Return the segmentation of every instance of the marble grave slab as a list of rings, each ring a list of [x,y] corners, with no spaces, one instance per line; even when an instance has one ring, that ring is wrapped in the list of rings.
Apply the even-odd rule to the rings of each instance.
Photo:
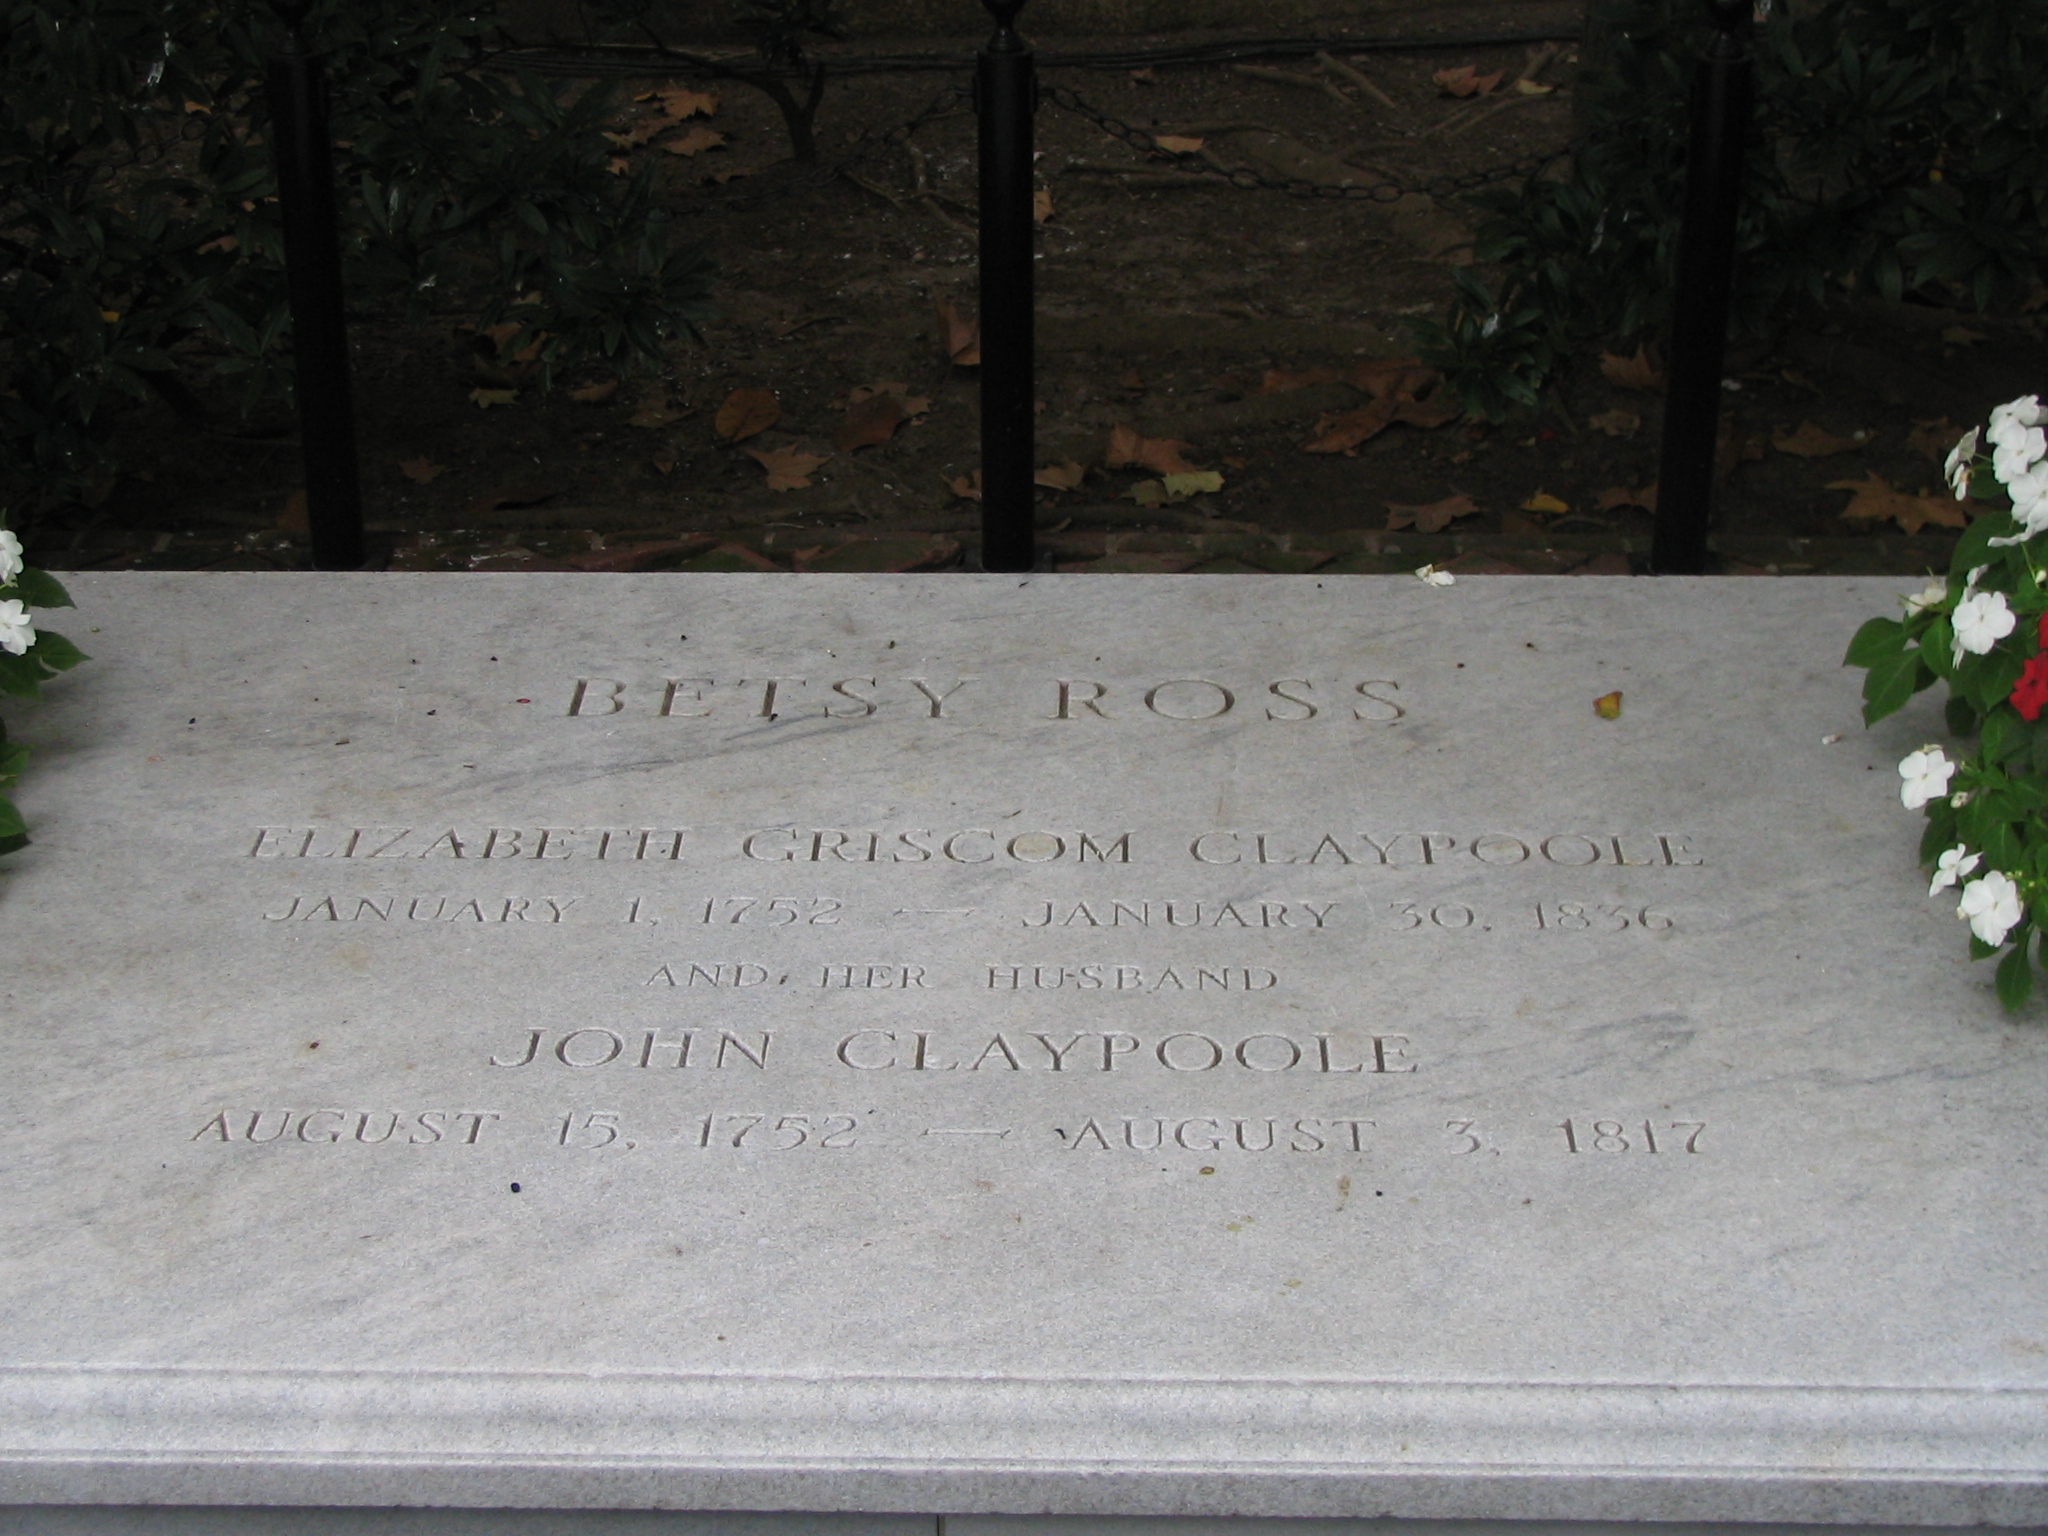
[[[1196,577],[308,576],[120,574],[70,578],[80,609],[55,622],[95,658],[8,720],[36,753],[19,798],[36,842],[1,866],[0,1506],[157,1504],[2001,1525],[2048,1524],[2048,1281],[2042,1273],[2048,1030],[2003,1016],[1948,901],[1928,901],[1893,763],[1940,728],[1931,697],[1866,733],[1840,651],[1863,617],[1895,609],[1899,582]]]

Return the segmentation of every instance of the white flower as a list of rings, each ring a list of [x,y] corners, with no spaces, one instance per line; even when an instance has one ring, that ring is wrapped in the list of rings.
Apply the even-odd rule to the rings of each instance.
[[[1917,595],[1901,595],[1906,614],[1910,617],[1936,606],[1946,600],[1947,588],[1945,581],[1932,581]]]
[[[1957,500],[1967,498],[1970,468],[1978,449],[1981,437],[1981,429],[1973,428],[1952,450],[1945,461],[1944,470],[1947,481],[1954,491]]]
[[[2010,877],[1999,871],[1994,870],[1964,886],[1957,912],[1959,918],[1967,920],[1974,935],[1987,945],[1998,945],[2020,920],[2023,912],[2017,885]]]
[[[1991,567],[1988,563],[1979,565],[1970,569],[1966,576],[1965,589],[1966,595],[1975,590],[1976,584]]]
[[[1967,805],[1974,796],[1974,791],[1965,790],[1957,792],[1949,798],[1949,804],[1956,809],[1960,809]]]
[[[1939,855],[1936,872],[1929,887],[1929,896],[1933,896],[1943,889],[1957,884],[1959,880],[1973,872],[1981,862],[1980,854],[1968,851],[1963,845],[1957,845]]]
[[[1949,761],[1939,746],[1931,744],[1907,755],[1899,762],[1898,771],[1902,779],[1901,798],[1903,805],[1910,810],[1920,809],[1930,801],[1946,796],[1948,783],[1958,766]]]
[[[1996,592],[1974,593],[1962,597],[1954,613],[1956,660],[1960,661],[1962,651],[1980,655],[1988,653],[1998,640],[2012,633],[2017,623],[2004,594]]]
[[[1455,584],[1455,577],[1451,572],[1440,570],[1432,563],[1416,569],[1414,574],[1425,583],[1435,587],[1446,587]]]
[[[24,569],[23,548],[17,535],[11,531],[0,528],[0,585],[12,584]]]
[[[0,649],[17,656],[24,654],[36,641],[36,633],[23,602],[16,599],[0,601]]]

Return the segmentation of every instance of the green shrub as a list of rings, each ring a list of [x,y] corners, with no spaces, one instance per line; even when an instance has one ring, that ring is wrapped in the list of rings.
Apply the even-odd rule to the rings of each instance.
[[[1832,287],[1852,286],[1980,309],[2014,305],[2042,281],[2048,223],[2048,9],[2032,0],[1820,0],[1788,16],[1778,7],[1756,30],[1757,109],[1746,160],[1731,329],[1756,334],[1792,306],[1821,303]],[[1477,232],[1476,255],[1502,271],[1498,283],[1464,282],[1445,320],[1418,328],[1418,342],[1460,400],[1489,419],[1541,389],[1561,360],[1597,341],[1627,345],[1662,330],[1671,304],[1694,65],[1713,38],[1698,0],[1596,0],[1612,49],[1577,80],[1582,137],[1565,180],[1532,179],[1517,192],[1481,199],[1491,215]],[[1535,312],[1514,349],[1479,344],[1489,319]]]
[[[288,393],[290,334],[262,70],[282,32],[263,6],[180,0],[0,0],[0,317],[0,490],[27,515],[86,496],[113,468],[109,408],[156,393],[193,413],[196,385],[231,377],[243,408]],[[709,265],[655,206],[650,169],[628,181],[611,173],[605,139],[609,86],[571,89],[490,67],[494,25],[477,8],[442,0],[318,0],[305,30],[327,54],[345,272],[352,312],[378,306],[458,312],[481,327],[516,321],[520,347],[540,336],[544,381],[571,359],[600,357],[619,369],[660,359],[662,346],[705,314]]]

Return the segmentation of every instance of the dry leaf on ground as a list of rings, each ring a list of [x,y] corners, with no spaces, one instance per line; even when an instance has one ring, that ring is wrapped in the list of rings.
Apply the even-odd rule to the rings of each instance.
[[[1397,402],[1389,399],[1375,399],[1365,406],[1341,413],[1325,413],[1318,420],[1313,438],[1303,446],[1303,451],[1311,453],[1350,453],[1393,423]]]
[[[719,96],[714,92],[701,92],[682,85],[672,85],[656,91],[653,95],[662,102],[665,113],[670,119],[681,120],[700,115],[707,117],[714,115],[719,107]]]
[[[1041,224],[1048,222],[1054,215],[1055,210],[1052,195],[1049,189],[1038,189],[1033,194],[1033,212],[1034,222]]]
[[[1469,64],[1437,71],[1431,76],[1432,80],[1445,94],[1455,97],[1465,97],[1487,94],[1498,86],[1504,74],[1503,70],[1480,76],[1474,66]]]
[[[948,488],[957,498],[979,502],[982,498],[982,472],[978,468],[969,475],[954,477],[948,480]]]
[[[1403,505],[1390,502],[1385,503],[1388,513],[1387,530],[1396,531],[1412,528],[1423,533],[1439,532],[1457,518],[1478,513],[1481,509],[1468,495],[1455,494],[1437,502],[1424,505]]]
[[[1600,492],[1595,501],[1594,510],[1600,513],[1622,507],[1637,507],[1654,513],[1657,505],[1657,485],[1653,483],[1638,490],[1623,486],[1610,487]]]
[[[1937,419],[1916,421],[1906,440],[1910,449],[1938,461],[1944,460],[1963,434],[1945,415]]]
[[[1570,508],[1567,503],[1539,488],[1520,505],[1520,510],[1526,512],[1556,514],[1569,512]]]
[[[309,512],[306,492],[302,489],[290,493],[277,520],[277,526],[281,532],[304,533],[309,532]]]
[[[681,137],[667,141],[662,147],[668,153],[680,156],[693,156],[705,150],[719,147],[727,142],[727,136],[721,132],[699,125],[693,127]]]
[[[665,393],[657,391],[644,397],[635,412],[628,419],[628,424],[643,429],[659,429],[692,414],[688,408],[675,408],[671,406]]]
[[[1908,535],[1916,534],[1929,522],[1943,527],[1960,528],[1966,526],[1968,519],[1961,505],[1948,495],[1910,494],[1894,489],[1879,475],[1873,473],[1861,480],[1843,480],[1829,483],[1829,488],[1855,491],[1850,503],[1839,515],[1846,520],[1858,521],[1892,520]]]
[[[1594,709],[1597,716],[1604,720],[1616,720],[1622,715],[1623,694],[1617,690],[1599,697],[1594,701]]]
[[[1179,439],[1148,439],[1141,437],[1133,427],[1120,424],[1112,429],[1110,443],[1105,456],[1105,466],[1112,469],[1132,466],[1150,469],[1162,475],[1194,473],[1197,469],[1181,455],[1189,444]]]
[[[604,132],[603,137],[616,146],[628,149],[639,147],[671,126],[670,122],[659,119],[652,119],[629,127],[621,132]]]
[[[1440,380],[1438,373],[1414,358],[1368,359],[1357,364],[1344,376],[1347,382],[1376,400],[1390,398],[1417,400],[1430,392]]]
[[[906,418],[921,417],[929,411],[931,402],[929,397],[911,395],[908,384],[888,381],[869,385],[855,386],[848,391],[846,404],[850,407],[878,395],[887,394],[896,396]]]
[[[780,402],[772,391],[760,388],[741,388],[733,391],[718,411],[714,424],[717,434],[726,441],[739,442],[775,425],[781,418]]]
[[[1180,503],[1196,495],[1220,491],[1224,484],[1223,476],[1217,471],[1164,474],[1161,478],[1142,481],[1126,490],[1123,495],[1148,508]]]
[[[515,389],[500,389],[479,388],[471,390],[468,397],[480,408],[488,409],[493,406],[507,406],[517,401],[519,392]]]
[[[1269,369],[1263,374],[1258,392],[1262,395],[1281,393],[1338,381],[1340,375],[1334,370],[1323,366],[1300,371]]]
[[[831,458],[831,454],[813,454],[793,445],[772,449],[747,448],[743,450],[758,461],[767,472],[766,489],[779,491],[807,488],[812,485],[810,474]]]
[[[1611,382],[1622,387],[1647,392],[1654,392],[1663,389],[1663,375],[1644,347],[1639,347],[1633,356],[1626,358],[1607,352],[1601,352],[1601,373]]]
[[[424,485],[430,483],[447,470],[448,466],[436,463],[424,456],[399,462],[397,466],[406,477],[416,483]]]
[[[852,453],[863,447],[875,445],[888,441],[906,418],[904,404],[895,393],[883,392],[870,395],[848,406],[833,438],[835,448],[844,453]]]
[[[1205,140],[1197,137],[1170,135],[1155,135],[1153,141],[1158,148],[1168,153],[1177,155],[1192,154],[1200,151],[1205,146]]]
[[[1085,466],[1074,460],[1059,464],[1048,465],[1039,469],[1034,476],[1034,485],[1059,490],[1073,490],[1079,487],[1086,474]]]
[[[600,403],[610,399],[618,390],[620,382],[616,377],[569,391],[569,399],[583,403]]]
[[[1803,421],[1795,432],[1774,434],[1771,440],[1773,448],[1790,455],[1814,458],[1831,456],[1865,446],[1872,435],[1866,431],[1860,431],[1848,437],[1837,436],[1809,421]]]
[[[703,178],[705,182],[720,185],[724,185],[735,179],[755,174],[754,168],[741,166],[714,170]]]
[[[1616,409],[1588,417],[1588,425],[1608,435],[1618,437],[1632,437],[1642,427],[1642,417],[1626,410]]]
[[[1555,88],[1530,79],[1519,79],[1514,84],[1513,91],[1524,96],[1536,96],[1547,95],[1553,92]]]
[[[978,366],[981,361],[978,321],[963,315],[949,297],[942,294],[934,294],[934,306],[941,328],[941,347],[950,361],[957,366]]]

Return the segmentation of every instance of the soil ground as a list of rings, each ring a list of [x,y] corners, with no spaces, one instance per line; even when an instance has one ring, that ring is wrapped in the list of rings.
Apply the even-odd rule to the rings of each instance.
[[[1457,571],[1624,572],[1649,543],[1650,514],[1626,499],[1655,481],[1659,400],[1582,360],[1553,408],[1508,427],[1394,425],[1350,453],[1305,451],[1324,421],[1367,401],[1345,374],[1408,351],[1403,323],[1442,310],[1474,210],[1412,189],[1390,202],[1295,196],[1200,173],[1249,165],[1269,176],[1413,188],[1567,147],[1572,54],[1565,45],[1536,77],[1541,95],[1507,89],[1532,60],[1527,44],[1348,55],[1374,91],[1303,59],[1266,63],[1292,81],[1224,65],[1047,70],[1047,80],[1138,131],[1204,141],[1174,163],[1147,157],[1081,113],[1049,100],[1038,117],[1041,185],[1051,198],[1039,259],[1039,462],[1085,469],[1077,486],[1041,490],[1040,543],[1057,569],[1112,571],[1405,571],[1429,560]],[[376,312],[352,316],[366,517],[391,569],[972,569],[979,511],[960,493],[978,459],[976,371],[947,359],[935,301],[974,305],[974,131],[961,72],[860,73],[832,80],[819,120],[820,165],[794,165],[774,106],[743,84],[717,85],[718,107],[627,152],[657,160],[668,200],[717,260],[719,317],[655,379],[632,379],[602,402],[570,398],[599,374],[570,374],[544,393],[530,365],[499,357],[452,311],[423,324]],[[1951,531],[1843,519],[1849,480],[1940,491],[1939,453],[1993,404],[2048,384],[2042,316],[1971,317],[1933,308],[1867,302],[1799,319],[1732,360],[1716,548],[1731,573],[1915,573],[1946,566]],[[97,504],[33,528],[29,557],[50,568],[291,569],[307,564],[297,445],[285,415],[248,427],[222,406],[218,429],[195,433],[160,406],[138,407],[119,426],[127,475]],[[1105,464],[1113,429],[1184,442],[1187,463],[1222,474],[1222,490],[1148,509],[1126,494],[1155,471]],[[884,442],[836,448],[850,390],[887,383],[924,408]],[[1577,3],[1459,9],[1457,27],[1571,35]],[[740,444],[715,430],[720,404],[742,387],[774,392],[780,419]],[[1478,509],[1431,534],[1389,524],[1389,506],[1428,506],[1462,494]],[[1466,64],[1505,74],[1502,91],[1476,104],[1442,95],[1434,72]],[[779,491],[747,449],[827,455],[802,486]],[[665,119],[656,79],[620,90],[620,129]],[[866,39],[864,53],[958,49],[957,42]],[[724,140],[688,156],[664,148],[701,125]],[[476,390],[517,390],[510,404],[479,406]]]

